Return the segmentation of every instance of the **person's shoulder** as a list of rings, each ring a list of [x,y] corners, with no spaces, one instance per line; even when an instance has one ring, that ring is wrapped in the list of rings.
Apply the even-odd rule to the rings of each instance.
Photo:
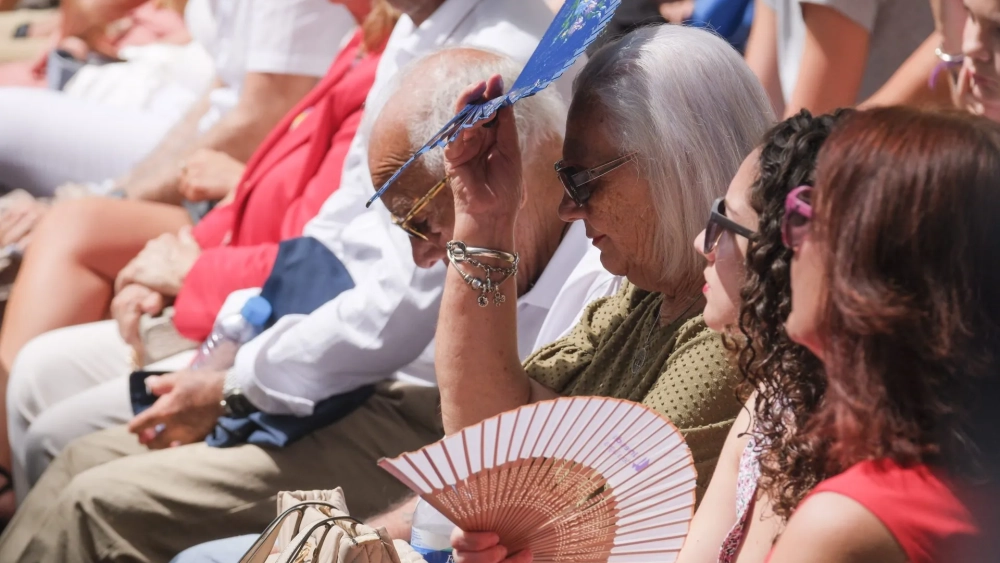
[[[866,563],[903,563],[907,561],[907,557],[884,524],[862,504],[847,496],[834,492],[820,492],[807,498],[794,513],[771,555],[768,563],[839,563],[843,562]]]
[[[729,363],[722,335],[708,327],[702,314],[698,314],[682,324],[676,331],[675,354],[694,349],[700,353],[715,359],[721,359]]]
[[[465,39],[461,43],[485,48],[500,52],[524,64],[535,49],[547,30],[554,16],[543,2],[525,2],[521,0],[488,0],[478,2],[463,23]]]

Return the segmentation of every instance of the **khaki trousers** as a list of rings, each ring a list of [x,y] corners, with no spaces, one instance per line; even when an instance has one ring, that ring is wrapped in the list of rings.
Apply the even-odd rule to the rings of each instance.
[[[0,539],[0,561],[6,563],[75,562],[165,562],[184,549],[203,542],[243,534],[260,533],[276,515],[276,493],[285,490],[344,488],[352,514],[362,518],[378,514],[406,496],[408,489],[375,465],[379,459],[419,448],[443,436],[437,389],[385,382],[368,401],[338,423],[318,431],[283,449],[267,449],[248,445],[223,449],[208,447],[202,443],[156,451],[146,450],[121,426],[77,439],[57,457],[27,498]]]
[[[51,40],[47,38],[13,38],[13,34],[17,27],[25,23],[31,24],[54,17],[56,10],[30,10],[24,9],[11,12],[0,13],[0,63],[30,60],[39,56],[50,44]]]
[[[30,487],[36,483],[57,454],[77,438],[107,428],[127,423],[133,415],[129,392],[129,375],[132,371],[131,348],[120,338],[116,321],[101,321],[54,330],[36,337],[21,349],[9,374],[7,392],[8,431],[12,454],[14,483],[19,501],[24,499]],[[186,367],[195,354],[191,350],[147,366],[150,371],[175,371]]]

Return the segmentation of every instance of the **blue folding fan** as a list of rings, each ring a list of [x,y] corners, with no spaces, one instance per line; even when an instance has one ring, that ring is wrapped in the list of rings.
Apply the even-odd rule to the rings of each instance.
[[[517,79],[507,94],[483,103],[467,105],[430,140],[413,154],[389,179],[368,202],[368,207],[383,194],[403,172],[418,158],[435,147],[444,147],[455,139],[461,130],[471,127],[481,121],[491,119],[500,108],[514,104],[519,100],[533,95],[544,89],[561,76],[602,32],[622,0],[566,0]]]

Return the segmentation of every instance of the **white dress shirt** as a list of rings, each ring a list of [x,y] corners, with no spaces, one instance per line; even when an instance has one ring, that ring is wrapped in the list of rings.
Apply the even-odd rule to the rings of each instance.
[[[202,23],[192,26],[192,34],[215,61],[216,75],[223,84],[210,93],[211,106],[198,125],[203,133],[223,115],[237,105],[246,73],[266,73],[322,77],[338,52],[343,40],[355,26],[355,21],[345,7],[332,4],[327,0],[198,0],[186,9],[186,16],[204,19],[206,12],[213,21],[208,26]],[[207,2],[209,10],[202,8]]]
[[[286,315],[276,325],[240,349],[230,377],[257,407],[272,414],[310,415],[316,401],[388,378],[405,366],[408,375],[433,382],[432,354],[422,354],[431,343],[439,307],[445,271],[443,264],[421,270],[413,262],[407,233],[392,224],[389,213],[380,202],[367,211],[363,205],[374,192],[367,164],[367,145],[373,116],[377,114],[386,86],[401,67],[446,45],[483,47],[525,64],[554,16],[541,0],[448,0],[429,18],[418,27],[404,14],[392,33],[378,67],[375,82],[366,101],[366,118],[349,149],[339,189],[326,201],[317,217],[306,226],[304,234],[318,239],[342,261],[356,285],[308,315]],[[558,87],[566,93],[580,65],[565,74]],[[564,245],[584,236],[577,229]],[[542,299],[529,301],[524,307],[539,306]],[[525,319],[536,317],[526,309]]]

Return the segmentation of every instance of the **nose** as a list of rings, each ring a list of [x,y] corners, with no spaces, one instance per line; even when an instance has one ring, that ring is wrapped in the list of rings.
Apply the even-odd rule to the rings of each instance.
[[[411,249],[413,258],[418,267],[427,269],[432,267],[438,262],[446,258],[446,252],[444,248],[425,240],[417,238],[411,238]]]
[[[565,222],[571,222],[584,219],[586,214],[585,211],[585,206],[578,206],[568,195],[564,193],[558,209],[558,217]]]
[[[706,231],[703,229],[696,237],[693,243],[696,251],[700,254],[704,256],[710,263],[714,261],[714,251],[707,253],[705,253],[704,248],[705,248],[704,243],[706,235]]]

